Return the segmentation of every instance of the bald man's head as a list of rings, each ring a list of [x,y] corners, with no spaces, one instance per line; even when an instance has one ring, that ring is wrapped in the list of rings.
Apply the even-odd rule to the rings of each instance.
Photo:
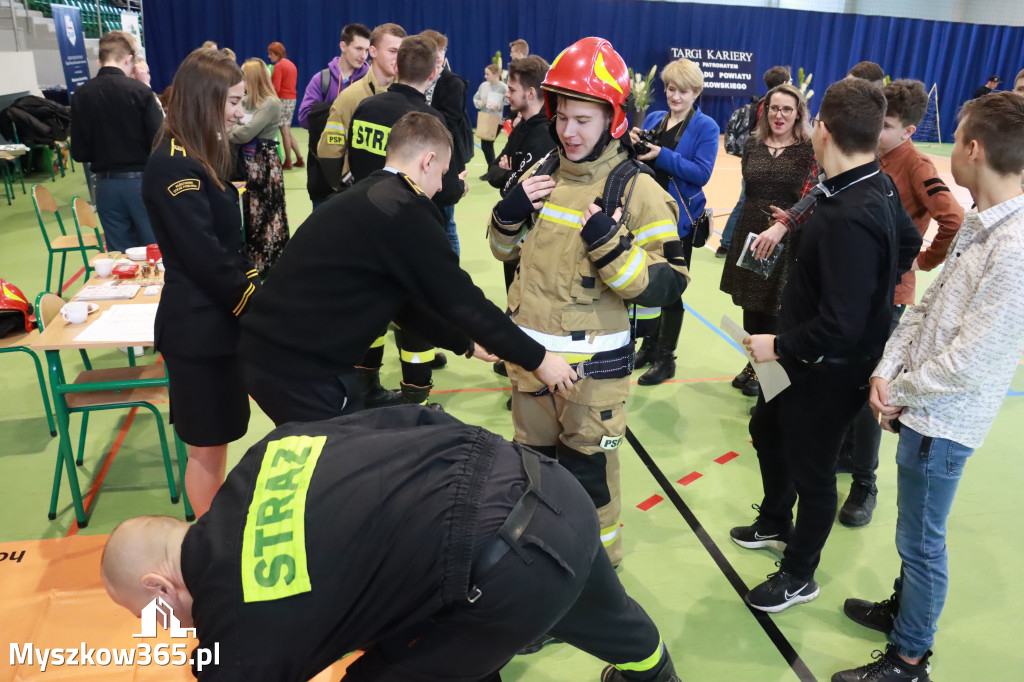
[[[115,528],[106,544],[101,561],[101,577],[109,595],[118,604],[139,616],[143,607],[159,596],[172,606],[182,623],[187,625],[191,619],[191,598],[181,577],[180,556],[181,543],[190,525],[180,520],[166,516],[143,516],[124,521]]]

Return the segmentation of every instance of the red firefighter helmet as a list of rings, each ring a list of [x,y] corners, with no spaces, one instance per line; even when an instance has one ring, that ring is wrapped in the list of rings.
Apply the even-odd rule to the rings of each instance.
[[[14,315],[19,318],[16,326],[24,326],[26,332],[34,329],[32,307],[27,298],[18,287],[5,280],[0,279],[0,316]],[[5,323],[0,323],[5,329],[9,326]]]
[[[613,111],[610,133],[613,138],[619,138],[628,130],[627,109],[632,107],[632,101],[628,69],[624,61],[607,40],[595,37],[587,37],[578,41],[561,52],[552,64],[541,87],[545,92],[546,113],[549,119],[555,117],[558,94],[565,94],[611,105]]]

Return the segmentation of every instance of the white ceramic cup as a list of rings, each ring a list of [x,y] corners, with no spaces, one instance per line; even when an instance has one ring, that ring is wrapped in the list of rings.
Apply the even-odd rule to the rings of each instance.
[[[79,324],[85,322],[88,316],[89,310],[87,302],[73,301],[65,304],[61,310],[61,315],[64,320],[70,324]]]
[[[111,258],[98,258],[93,261],[93,266],[98,277],[106,278],[111,276],[114,264],[114,260]]]

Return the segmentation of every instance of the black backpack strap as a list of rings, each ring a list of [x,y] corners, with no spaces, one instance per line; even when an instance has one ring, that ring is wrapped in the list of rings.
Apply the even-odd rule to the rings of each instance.
[[[610,173],[606,182],[603,197],[604,212],[611,216],[619,206],[622,195],[628,182],[642,172],[653,177],[654,173],[647,164],[632,158],[628,158],[619,163]],[[625,215],[635,182],[622,208]]]
[[[331,73],[329,68],[324,68],[321,72],[321,100],[326,101],[328,96],[330,83],[331,83]]]

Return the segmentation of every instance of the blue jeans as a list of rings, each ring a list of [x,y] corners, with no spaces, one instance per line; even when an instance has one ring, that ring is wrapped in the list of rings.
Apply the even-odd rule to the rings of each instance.
[[[116,251],[125,252],[127,248],[157,243],[154,235],[142,196],[142,178],[95,178],[95,188],[97,213],[102,225],[108,251]]]
[[[944,605],[948,586],[948,559],[946,543],[946,523],[967,458],[974,450],[947,439],[926,437],[902,424],[897,450],[898,484],[896,546],[902,560],[901,575],[894,586],[899,597],[899,609],[890,638],[900,654],[912,658],[922,657],[932,646],[939,616]]]
[[[731,243],[731,239],[740,216],[745,202],[745,181],[742,181],[741,188],[741,192],[738,201],[730,215],[722,234],[721,243],[721,247],[728,248]]]
[[[454,217],[454,205],[444,207],[444,212],[448,218],[448,222],[446,226],[446,233],[449,241],[453,249],[457,255],[460,255],[460,247],[458,234]]]

